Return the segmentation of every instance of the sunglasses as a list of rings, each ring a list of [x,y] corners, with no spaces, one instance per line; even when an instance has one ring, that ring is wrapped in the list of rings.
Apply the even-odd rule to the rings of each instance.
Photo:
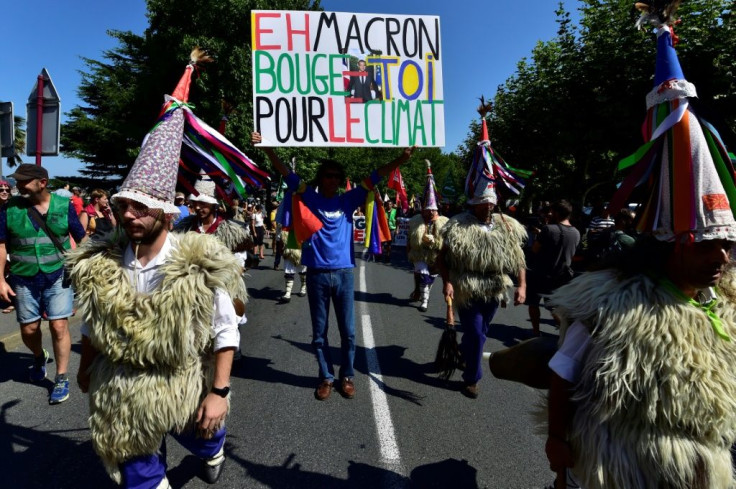
[[[10,192],[10,189],[8,188],[0,188],[0,193],[6,193]]]
[[[117,203],[118,210],[121,216],[127,212],[131,214],[134,218],[139,219],[146,216],[157,217],[160,213],[161,209],[152,209],[142,204],[135,202],[130,202],[119,200]]]

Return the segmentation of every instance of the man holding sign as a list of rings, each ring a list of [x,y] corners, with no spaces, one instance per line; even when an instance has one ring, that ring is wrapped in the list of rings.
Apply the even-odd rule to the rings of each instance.
[[[334,306],[341,338],[340,393],[346,398],[353,398],[355,394],[353,362],[355,355],[354,297],[353,269],[355,265],[353,249],[353,211],[363,204],[370,189],[399,166],[409,160],[415,147],[406,148],[398,158],[374,171],[362,184],[339,196],[338,191],[344,184],[345,177],[344,170],[340,164],[332,160],[323,161],[318,170],[316,180],[316,188],[307,185],[282,163],[271,147],[262,147],[272,164],[283,177],[288,187],[313,216],[294,215],[296,229],[298,219],[315,218],[320,229],[304,240],[302,247],[302,264],[307,266],[307,289],[313,333],[313,345],[319,366],[319,383],[314,396],[319,400],[325,400],[330,396],[334,381],[334,372],[327,335],[330,301],[334,301]],[[253,132],[252,143],[259,146],[263,141],[259,132]]]

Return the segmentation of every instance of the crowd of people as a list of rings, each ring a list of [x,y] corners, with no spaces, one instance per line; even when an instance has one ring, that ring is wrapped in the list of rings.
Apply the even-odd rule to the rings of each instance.
[[[656,110],[662,127],[652,129],[646,152],[608,204],[594,205],[587,217],[563,199],[540,205],[528,217],[504,207],[493,167],[472,168],[465,182],[465,208],[450,213],[438,197],[429,165],[423,198],[415,200],[406,238],[413,279],[407,278],[407,298],[426,314],[433,284],[439,277],[445,302],[458,310],[462,333],[458,364],[462,371],[462,395],[479,398],[484,346],[499,306],[527,305],[531,326],[529,344],[539,339],[541,304],[550,308],[559,327],[559,344],[536,374],[548,384],[546,456],[557,478],[554,486],[593,489],[634,488],[715,489],[736,487],[731,451],[736,438],[736,374],[728,366],[736,351],[736,278],[730,254],[736,235],[734,170],[717,134],[687,105],[696,90],[683,76],[672,46],[671,20],[658,14],[647,19],[657,25],[658,49],[668,62],[658,62],[654,88],[646,99],[651,121]],[[299,295],[307,295],[317,370],[314,397],[324,403],[335,390],[348,400],[356,397],[353,222],[364,204],[371,214],[375,186],[402,165],[411,164],[414,147],[407,148],[346,192],[344,167],[335,160],[322,160],[312,185],[302,180],[255,131],[250,141],[262,149],[289,189],[291,219],[267,213],[266,201],[221,203],[215,179],[201,173],[189,197],[176,191],[187,99],[171,97],[125,180],[112,196],[96,188],[89,193],[86,207],[79,188],[50,193],[48,172],[41,166],[22,164],[13,173],[19,195],[9,198],[10,184],[0,180],[0,299],[14,305],[23,342],[33,355],[28,377],[32,383],[46,379],[50,353],[43,348],[41,320],[48,320],[56,368],[49,404],[60,404],[69,398],[71,339],[68,324],[75,302],[83,314],[80,367],[75,379],[81,391],[89,395],[91,442],[110,476],[128,489],[167,489],[165,437],[170,433],[200,460],[203,480],[215,484],[224,468],[231,367],[238,354],[248,298],[243,271],[261,259],[270,232],[277,270],[284,261],[284,303],[290,301],[297,274],[300,281]],[[388,232],[382,237],[390,258],[398,231],[399,210],[378,201]],[[328,339],[328,317],[333,307],[340,335],[340,361],[333,360]],[[647,195],[635,214],[624,204],[637,186]]]

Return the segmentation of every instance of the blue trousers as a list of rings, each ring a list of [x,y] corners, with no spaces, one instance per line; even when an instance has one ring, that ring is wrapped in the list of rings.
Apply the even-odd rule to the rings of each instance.
[[[482,377],[482,357],[484,345],[492,320],[499,306],[499,301],[494,299],[488,302],[474,302],[458,310],[461,323],[464,333],[459,347],[466,365],[462,378],[468,384],[476,384]]]
[[[166,475],[167,466],[166,459],[166,442],[164,437],[159,453],[136,457],[128,460],[120,465],[123,482],[122,486],[126,489],[155,489]],[[193,434],[172,435],[177,441],[194,455],[200,458],[205,459],[215,457],[225,442],[226,429],[223,427],[215,433],[211,439],[198,438]]]
[[[318,363],[318,374],[320,380],[334,381],[334,373],[328,337],[329,306],[333,301],[341,340],[341,354],[340,377],[354,377],[355,337],[354,308],[354,287],[353,268],[330,270],[314,270],[310,268],[307,272],[307,291],[311,315],[313,336],[312,344]]]

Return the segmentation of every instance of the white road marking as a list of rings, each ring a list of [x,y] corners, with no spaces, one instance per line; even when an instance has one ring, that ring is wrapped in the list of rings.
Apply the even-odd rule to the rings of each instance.
[[[362,334],[370,380],[369,389],[373,405],[374,416],[379,442],[382,461],[394,470],[401,467],[401,458],[386,394],[384,390],[385,386],[381,373],[380,366],[376,352],[371,320],[365,303],[360,303],[359,308]],[[364,263],[361,260],[359,268],[359,291],[367,292]]]

